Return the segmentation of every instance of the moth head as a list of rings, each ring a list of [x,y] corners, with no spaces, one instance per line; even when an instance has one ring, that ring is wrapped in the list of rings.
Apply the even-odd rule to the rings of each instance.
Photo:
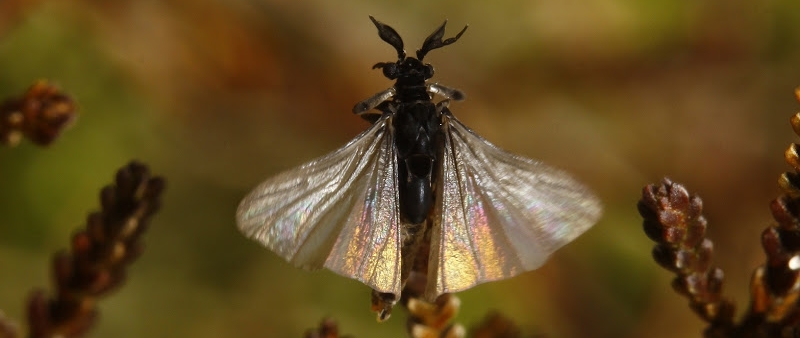
[[[427,53],[434,49],[440,48],[453,43],[457,41],[469,26],[466,26],[454,37],[442,40],[445,30],[446,21],[432,33],[427,37],[422,46],[416,53],[416,58],[406,56],[402,40],[398,33],[391,27],[378,21],[371,16],[370,18],[377,28],[380,38],[395,48],[399,59],[395,62],[381,62],[374,65],[372,69],[382,68],[384,76],[392,80],[399,78],[415,78],[420,77],[424,80],[430,79],[434,73],[433,67],[429,64],[422,62]]]

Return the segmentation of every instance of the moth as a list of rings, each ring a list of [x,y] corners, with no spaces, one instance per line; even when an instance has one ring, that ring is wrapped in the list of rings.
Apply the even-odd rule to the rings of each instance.
[[[392,304],[398,299],[410,274],[414,272],[425,275],[424,297],[431,301],[441,294],[461,291],[482,283],[509,278],[541,266],[549,255],[590,228],[601,216],[601,203],[589,190],[566,173],[543,163],[506,152],[479,136],[459,121],[449,110],[450,101],[461,101],[465,97],[462,91],[427,81],[434,76],[433,66],[422,62],[429,51],[455,43],[468,27],[463,28],[455,37],[443,39],[446,21],[427,37],[415,57],[406,55],[401,37],[394,29],[370,17],[380,37],[397,51],[397,61],[374,64],[394,85],[355,105],[353,112],[372,123],[370,127],[338,150],[275,176],[259,185],[243,199],[237,210],[238,227],[247,236],[261,243],[294,265],[308,269],[325,268],[368,285],[380,297]],[[438,95],[444,98],[435,104],[433,98]]]

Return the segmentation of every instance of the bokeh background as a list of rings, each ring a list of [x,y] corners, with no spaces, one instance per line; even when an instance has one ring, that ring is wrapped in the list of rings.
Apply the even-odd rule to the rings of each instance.
[[[653,264],[636,206],[642,186],[668,176],[702,195],[716,249],[715,261],[726,273],[726,293],[746,308],[751,270],[763,261],[758,235],[771,221],[767,203],[779,193],[775,181],[788,168],[781,159],[785,147],[796,139],[787,120],[799,108],[792,91],[800,84],[800,1],[792,0],[733,1],[723,0],[557,0],[473,2],[383,1],[171,0],[167,1],[1,0],[0,5],[0,97],[20,94],[38,78],[52,79],[76,99],[80,107],[79,121],[48,149],[25,142],[16,148],[0,148],[0,307],[8,317],[23,320],[24,303],[32,287],[49,285],[49,254],[68,245],[69,236],[98,205],[98,189],[112,180],[113,171],[135,158],[168,179],[168,191],[145,239],[147,250],[131,268],[126,286],[101,303],[101,320],[90,337],[298,337],[327,315],[339,320],[341,331],[359,337],[404,337],[405,314],[399,307],[388,323],[377,324],[369,309],[369,288],[331,273],[300,271],[237,232],[233,214],[240,198],[268,176],[336,149],[368,126],[349,112],[353,104],[392,84],[370,66],[395,58],[391,47],[379,40],[368,14],[396,28],[411,52],[447,17],[450,36],[467,23],[470,27],[458,43],[432,53],[425,59],[437,67],[436,81],[466,91],[468,100],[450,106],[459,118],[483,136],[506,149],[562,167],[594,189],[606,204],[601,223],[553,256],[543,268],[506,281],[485,284],[459,294],[464,304],[457,321],[468,326],[479,322],[489,310],[497,310],[516,321],[527,334],[542,333],[552,337],[698,337],[704,325],[669,286],[672,275]]]

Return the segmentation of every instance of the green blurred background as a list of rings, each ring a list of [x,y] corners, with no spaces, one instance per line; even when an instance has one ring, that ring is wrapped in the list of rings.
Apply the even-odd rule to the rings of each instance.
[[[552,337],[699,337],[703,324],[669,286],[672,276],[650,260],[651,241],[644,236],[636,207],[642,186],[668,175],[703,196],[718,265],[726,271],[726,293],[746,308],[750,273],[763,260],[758,235],[771,221],[767,203],[779,193],[775,179],[787,169],[781,154],[795,138],[787,119],[798,109],[792,93],[800,81],[800,2],[793,0],[729,1],[542,0],[478,2],[372,1],[174,0],[168,1],[4,0],[0,2],[0,98],[20,94],[38,78],[52,79],[76,99],[81,109],[77,123],[48,149],[25,143],[15,148],[0,148],[0,310],[21,322],[25,300],[32,286],[49,286],[49,254],[68,245],[69,236],[98,205],[98,190],[112,180],[113,171],[135,158],[169,180],[162,208],[145,237],[146,252],[131,268],[126,286],[101,302],[101,320],[90,337],[298,337],[326,315],[338,319],[342,332],[359,337],[404,337],[405,314],[399,307],[388,323],[377,324],[369,309],[369,288],[326,271],[311,273],[296,269],[237,232],[233,216],[239,199],[264,178],[340,147],[368,125],[350,113],[353,104],[392,84],[370,66],[379,61],[394,61],[393,49],[378,38],[368,14],[396,28],[411,52],[447,17],[451,36],[467,23],[471,26],[460,41],[425,58],[437,68],[436,81],[466,91],[468,100],[450,106],[460,119],[489,140],[509,150],[565,168],[594,189],[606,204],[604,219],[582,237],[555,254],[543,268],[506,281],[485,284],[459,294],[464,305],[457,321],[469,326],[496,309],[515,320],[527,334],[544,333]]]

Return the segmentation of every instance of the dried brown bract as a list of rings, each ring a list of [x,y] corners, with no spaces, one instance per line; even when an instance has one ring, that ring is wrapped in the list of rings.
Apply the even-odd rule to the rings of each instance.
[[[58,337],[80,337],[93,325],[97,315],[96,301],[123,283],[125,279],[125,267],[138,257],[142,250],[141,235],[146,228],[150,218],[159,207],[161,194],[166,184],[161,177],[152,177],[147,167],[140,163],[132,162],[117,172],[115,184],[104,187],[101,191],[101,211],[89,214],[86,227],[73,236],[71,252],[63,251],[55,254],[53,258],[53,275],[55,283],[55,295],[49,296],[42,290],[35,290],[28,301],[28,319],[31,338]]]
[[[522,338],[523,336],[518,326],[510,319],[497,312],[492,312],[487,314],[482,322],[470,330],[470,337],[475,338]],[[543,338],[545,336],[535,336],[539,338]]]
[[[76,111],[77,107],[74,101],[57,87],[44,80],[40,80],[32,85],[22,96],[7,99],[0,106],[0,143],[12,146],[17,145],[23,136],[39,145],[48,145],[54,141],[64,129],[70,126],[77,116]]]
[[[5,317],[2,311],[0,311],[0,338],[14,338],[18,337],[18,333],[17,328],[15,324],[9,321],[9,319]]]
[[[408,300],[407,307],[409,312],[408,331],[412,338],[462,338],[466,336],[466,331],[461,325],[450,323],[458,312],[460,305],[460,300],[453,294],[443,294],[437,298],[434,303],[430,303],[418,298],[412,298]]]
[[[303,337],[307,338],[340,338],[338,331],[338,324],[333,319],[329,318],[324,318],[320,324],[317,328],[308,330]]]

